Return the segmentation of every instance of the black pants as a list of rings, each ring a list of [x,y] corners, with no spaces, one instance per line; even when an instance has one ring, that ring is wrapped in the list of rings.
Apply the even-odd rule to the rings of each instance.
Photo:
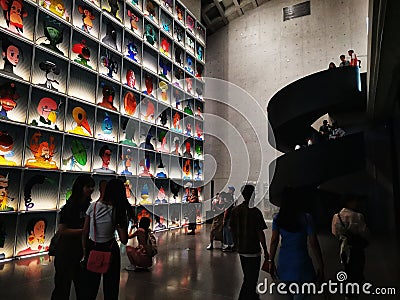
[[[360,248],[354,247],[350,250],[350,258],[348,263],[344,264],[344,271],[346,272],[347,276],[347,282],[352,283],[363,283],[365,279],[364,278],[365,255],[365,253],[364,248]],[[349,298],[355,297],[358,295],[355,295],[351,293],[345,295]]]
[[[111,251],[111,260],[110,267],[107,273],[103,274],[96,273],[88,271],[85,280],[85,300],[94,300],[96,299],[102,275],[103,275],[103,284],[104,300],[118,300],[119,289],[120,279],[120,271],[121,263],[120,250],[117,241],[113,240],[106,243],[97,243],[95,247],[92,241],[88,241],[88,250],[96,249],[102,251]]]
[[[196,217],[197,205],[193,203],[189,203],[188,206],[188,218],[189,224],[188,229],[194,231],[196,228]]]
[[[241,265],[244,277],[242,285],[239,296],[239,300],[247,300],[260,299],[259,296],[256,292],[257,283],[258,283],[259,272],[261,265],[261,256],[255,257],[245,257],[241,255],[240,256]]]
[[[52,293],[51,298],[53,300],[69,300],[70,295],[71,283],[73,282],[75,287],[76,295],[76,300],[84,300],[85,298],[83,294],[83,279],[85,271],[81,268],[80,264],[80,260],[82,256],[76,255],[73,256],[69,255],[59,255],[57,254],[54,261],[55,269],[55,277],[54,279],[55,287]]]
[[[188,225],[188,229],[194,231],[195,231],[196,227],[196,223],[189,223]]]

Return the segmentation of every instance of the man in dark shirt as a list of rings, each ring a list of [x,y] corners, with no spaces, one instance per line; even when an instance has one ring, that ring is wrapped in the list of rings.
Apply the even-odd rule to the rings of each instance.
[[[242,286],[240,291],[239,300],[259,299],[259,296],[256,292],[256,288],[258,280],[261,263],[261,251],[260,242],[263,249],[265,259],[269,261],[269,254],[267,248],[265,236],[263,230],[268,229],[261,212],[257,207],[249,207],[250,202],[253,198],[255,189],[253,185],[246,185],[242,187],[241,192],[244,199],[243,203],[233,209],[230,224],[234,237],[236,247],[240,256],[241,265],[244,276]]]

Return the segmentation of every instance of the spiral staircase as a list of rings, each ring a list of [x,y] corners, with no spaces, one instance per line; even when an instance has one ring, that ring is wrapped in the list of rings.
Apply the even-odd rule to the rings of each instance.
[[[359,67],[346,67],[322,71],[302,78],[288,85],[276,93],[271,99],[268,105],[269,132],[269,143],[283,154],[270,164],[270,176],[271,180],[269,194],[270,202],[279,206],[281,193],[285,186],[304,187],[317,194],[341,192],[341,187],[327,184],[339,178],[351,178],[352,174],[358,175],[365,170],[366,163],[365,154],[365,147],[362,120],[365,116],[366,106],[366,74],[360,74]],[[346,132],[345,136],[335,140],[323,141],[295,150],[295,145],[304,145],[309,138],[318,137],[318,131],[311,126],[316,120],[327,113],[331,118],[339,123]],[[325,192],[323,186],[330,186]]]

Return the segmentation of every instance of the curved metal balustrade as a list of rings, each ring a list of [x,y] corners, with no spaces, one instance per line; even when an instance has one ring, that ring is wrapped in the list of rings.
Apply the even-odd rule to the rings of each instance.
[[[316,119],[327,113],[335,115],[351,112],[365,112],[366,102],[365,74],[359,74],[359,68],[346,67],[322,71],[302,78],[288,85],[276,93],[269,102],[268,109],[269,126],[273,133],[269,135],[269,141],[271,145],[280,151],[285,153],[270,164],[270,174],[273,174],[269,192],[271,204],[279,205],[281,192],[284,186],[311,187],[317,187],[323,183],[337,177],[356,172],[365,169],[365,157],[364,136],[362,132],[347,135],[339,139],[321,142],[298,150],[294,150],[295,144],[304,145],[307,139],[318,133],[311,125]]]

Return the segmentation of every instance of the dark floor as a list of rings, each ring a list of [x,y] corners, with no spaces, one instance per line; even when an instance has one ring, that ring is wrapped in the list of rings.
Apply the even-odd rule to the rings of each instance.
[[[182,229],[157,233],[159,248],[159,253],[156,257],[156,263],[151,272],[128,272],[121,269],[120,294],[120,299],[137,299],[144,300],[159,299],[163,300],[170,299],[178,300],[185,299],[210,299],[214,300],[225,299],[236,299],[240,288],[242,277],[239,259],[237,253],[224,253],[217,249],[210,251],[206,250],[210,225],[198,226],[198,234],[194,236],[185,236],[186,229]],[[52,263],[47,256],[43,256],[6,263],[0,266],[0,299],[27,299],[32,300],[49,299],[52,290],[54,270]],[[397,296],[375,296],[374,299],[400,299],[400,284],[398,250],[388,239],[383,240],[372,243],[367,252],[368,261],[366,271],[369,281],[376,286],[387,287],[397,287]],[[336,242],[331,236],[320,236],[321,243],[326,264],[326,279],[334,279],[340,268],[337,256],[337,247]],[[282,296],[264,295],[260,299],[287,299]],[[345,299],[341,296],[332,296],[328,298],[314,296],[312,299]],[[123,252],[122,257],[122,268],[128,264],[128,260]],[[260,282],[266,278],[271,279],[261,270],[260,275]],[[100,291],[97,299],[103,299]],[[268,239],[270,235],[270,230],[266,230]],[[73,292],[70,299],[75,299]],[[216,242],[217,247],[220,242]],[[367,297],[359,297],[363,299]]]

